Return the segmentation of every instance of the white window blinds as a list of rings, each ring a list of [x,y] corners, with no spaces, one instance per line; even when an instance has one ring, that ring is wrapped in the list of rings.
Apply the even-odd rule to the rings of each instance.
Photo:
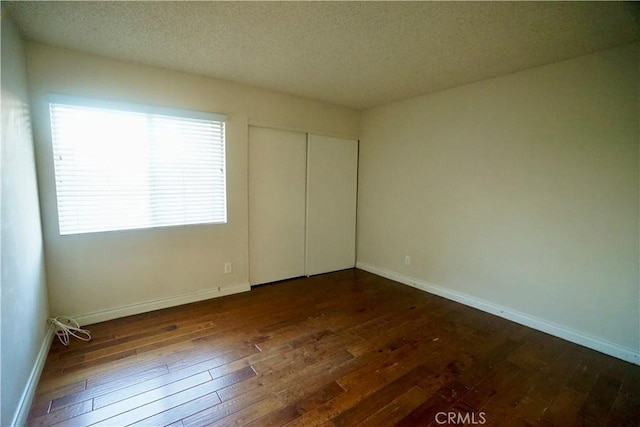
[[[60,235],[178,225],[226,222],[225,145],[225,117],[207,113],[118,104],[100,103],[57,97],[50,102],[51,126]]]

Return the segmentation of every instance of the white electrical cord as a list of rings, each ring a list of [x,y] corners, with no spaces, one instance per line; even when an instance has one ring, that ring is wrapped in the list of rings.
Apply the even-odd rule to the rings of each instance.
[[[83,341],[87,341],[91,340],[90,330],[81,329],[77,321],[69,317],[63,316],[59,316],[54,318],[49,318],[48,322],[56,328],[55,333],[63,345],[68,346],[69,344],[70,335],[75,337]]]

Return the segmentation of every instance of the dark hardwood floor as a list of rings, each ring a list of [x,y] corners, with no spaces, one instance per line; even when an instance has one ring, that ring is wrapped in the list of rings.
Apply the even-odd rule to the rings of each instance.
[[[619,360],[511,322],[358,270],[345,271],[258,287],[249,292],[91,325],[92,342],[73,341],[66,349],[56,339],[50,351],[30,414],[29,425],[100,425],[199,426],[203,425],[378,426],[454,425],[638,426],[640,422],[640,367]]]

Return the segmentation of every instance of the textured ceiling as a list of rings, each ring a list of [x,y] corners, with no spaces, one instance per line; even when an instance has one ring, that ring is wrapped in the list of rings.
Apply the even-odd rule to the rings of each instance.
[[[28,39],[87,52],[235,81],[356,108],[366,108],[525,69],[640,40],[639,5],[632,2],[183,2],[11,2],[8,9]]]

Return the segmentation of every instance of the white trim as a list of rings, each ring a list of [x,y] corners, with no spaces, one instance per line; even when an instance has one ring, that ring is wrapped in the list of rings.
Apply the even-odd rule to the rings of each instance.
[[[305,187],[305,224],[304,237],[305,241],[304,243],[305,247],[304,254],[304,273],[306,277],[310,277],[309,268],[309,221],[310,181],[311,155],[310,133],[307,133],[305,142],[306,146],[306,150]]]
[[[546,333],[637,365],[640,365],[640,351],[611,342],[549,321],[463,293],[455,291],[364,262],[357,262],[355,267],[369,272],[424,291],[480,310]]]
[[[105,321],[127,316],[185,304],[238,293],[243,292],[250,291],[250,287],[249,283],[244,283],[233,285],[217,287],[212,289],[202,290],[176,296],[161,298],[98,311],[71,316],[81,325],[86,325]]]
[[[288,131],[307,134],[313,134],[315,135],[332,137],[344,139],[358,140],[358,135],[347,133],[338,133],[326,132],[304,128],[294,127],[275,122],[272,122],[250,117],[248,119],[248,125],[251,126],[277,130]]]
[[[54,334],[52,329],[48,328],[41,346],[24,389],[22,393],[12,420],[10,426],[23,426],[27,424],[27,419],[40,377],[43,369],[53,340]]]
[[[227,122],[227,116],[219,113],[185,109],[124,102],[110,100],[100,99],[53,93],[46,94],[47,101],[51,104],[57,104],[77,106],[92,108],[103,109],[169,116],[188,118],[203,120],[209,120],[223,122]]]

